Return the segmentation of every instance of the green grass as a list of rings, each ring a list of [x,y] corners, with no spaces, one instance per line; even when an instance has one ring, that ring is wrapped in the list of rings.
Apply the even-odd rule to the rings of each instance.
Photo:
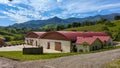
[[[78,27],[72,28],[64,29],[68,31],[73,30],[82,31],[86,30],[91,31],[102,31],[102,27],[105,25],[102,24],[98,24],[89,26]]]
[[[46,59],[58,58],[59,57],[67,56],[81,54],[85,54],[83,53],[45,53],[41,55],[23,55],[21,51],[9,51],[5,52],[0,52],[0,56],[3,57],[9,58],[15,60],[25,61],[26,60],[33,60]]]
[[[103,31],[102,28],[102,27],[106,25],[102,24],[95,24],[97,25],[85,26],[79,27],[64,29],[68,31],[74,30],[81,31],[87,30],[90,31]],[[117,26],[109,27],[108,28],[112,31],[116,30],[120,28],[120,20],[116,20],[112,22]]]
[[[120,28],[120,20],[117,20],[112,22],[117,26],[113,27],[109,27],[110,30],[115,30],[119,28]]]
[[[117,47],[106,47],[102,49],[90,52],[85,52],[71,53],[45,53],[41,55],[23,55],[21,51],[6,51],[0,52],[0,56],[3,57],[9,58],[15,60],[22,61],[35,60],[49,59],[61,57],[74,55],[83,54],[93,53],[105,51],[110,50],[116,49],[120,48],[120,46],[115,46]]]

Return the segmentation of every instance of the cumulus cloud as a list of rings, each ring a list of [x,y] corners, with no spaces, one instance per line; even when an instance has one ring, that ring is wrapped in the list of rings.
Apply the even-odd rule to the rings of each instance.
[[[101,0],[102,1],[98,0],[90,0],[92,1],[84,0],[14,0],[11,2],[10,2],[7,0],[0,0],[0,3],[5,4],[5,5],[13,7],[18,9],[19,10],[13,9],[9,9],[9,11],[7,11],[1,10],[4,12],[0,12],[0,13],[4,13],[5,14],[10,18],[13,20],[17,21],[17,23],[21,23],[29,20],[38,19],[46,19],[50,18],[54,16],[57,16],[61,18],[76,17],[76,16],[78,17],[82,17],[87,16],[89,15],[85,13],[93,12],[97,12],[99,13],[103,11],[104,10],[108,10],[112,11],[112,9],[116,10],[117,11],[120,7],[120,2],[119,2],[116,0],[113,3],[112,0],[107,1]],[[23,7],[19,5],[16,4],[24,4],[29,7],[32,7],[28,9],[28,8]]]
[[[0,3],[8,3],[10,1],[6,0],[0,0]]]
[[[22,16],[17,13],[15,14],[3,11],[3,14],[5,14],[13,21],[17,21],[17,23],[22,23],[26,21],[31,20],[25,16]]]

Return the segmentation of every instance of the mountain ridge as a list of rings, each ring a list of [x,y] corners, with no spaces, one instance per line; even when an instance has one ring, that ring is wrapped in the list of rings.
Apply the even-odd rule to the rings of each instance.
[[[17,24],[17,23],[10,26],[7,27],[10,27],[23,28],[35,28],[44,26],[50,24],[64,24],[64,25],[74,22],[82,22],[86,20],[93,21],[95,21],[101,18],[107,19],[111,21],[115,19],[113,18],[118,15],[120,15],[120,13],[114,13],[110,14],[104,15],[99,15],[91,16],[83,18],[75,18],[75,17],[64,19],[60,18],[56,16],[55,17],[44,20],[31,20],[23,23]]]

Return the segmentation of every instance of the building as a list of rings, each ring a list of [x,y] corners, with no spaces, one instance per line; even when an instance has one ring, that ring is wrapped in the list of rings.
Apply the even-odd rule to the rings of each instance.
[[[25,42],[27,45],[38,46],[42,46],[44,48],[49,49],[53,49],[59,51],[65,52],[69,52],[73,51],[76,52],[81,50],[82,51],[80,47],[78,46],[80,46],[85,42],[91,46],[95,46],[93,49],[89,49],[88,51],[93,50],[98,47],[95,47],[98,46],[100,47],[98,49],[102,48],[103,44],[104,43],[100,40],[103,40],[101,37],[105,37],[106,38],[106,36],[110,38],[108,39],[106,39],[103,41],[111,42],[112,44],[112,40],[109,35],[103,32],[87,32],[71,31],[50,31],[48,32],[31,32],[26,34],[25,37]],[[93,39],[93,41],[88,41],[92,39]],[[99,44],[96,43],[98,40]],[[81,42],[82,39],[82,44]],[[84,49],[83,51],[85,51]],[[86,40],[83,40],[84,39]]]
[[[112,38],[109,36],[93,36],[94,38],[98,38],[102,41],[103,45],[105,45],[112,46],[113,44]]]
[[[30,32],[26,34],[25,37],[25,43],[28,45],[37,46],[41,45],[39,43],[39,38],[42,37],[40,36],[46,32]]]
[[[103,47],[103,43],[102,42],[99,38],[89,37],[77,37],[76,45],[77,49],[77,52],[87,52],[100,49]]]
[[[5,44],[4,40],[6,40],[4,38],[0,38],[0,47],[4,46]]]

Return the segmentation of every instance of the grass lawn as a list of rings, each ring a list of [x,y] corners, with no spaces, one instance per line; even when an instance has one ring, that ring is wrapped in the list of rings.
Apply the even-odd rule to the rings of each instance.
[[[22,51],[6,51],[8,52],[3,51],[5,52],[0,52],[0,56],[3,57],[9,58],[15,60],[24,61],[29,60],[33,60],[46,59],[58,58],[59,57],[67,56],[79,54],[85,54],[83,53],[45,53],[41,55],[24,55],[23,56]]]
[[[115,46],[117,47],[106,47],[103,49],[98,50],[90,52],[84,53],[85,52],[73,53],[45,53],[41,55],[24,55],[23,56],[22,51],[8,51],[0,52],[0,56],[3,57],[9,58],[12,59],[21,61],[32,60],[37,60],[41,59],[39,60],[44,59],[49,59],[61,57],[73,55],[84,54],[92,53],[104,51],[115,49],[116,49],[120,48],[120,46]]]

